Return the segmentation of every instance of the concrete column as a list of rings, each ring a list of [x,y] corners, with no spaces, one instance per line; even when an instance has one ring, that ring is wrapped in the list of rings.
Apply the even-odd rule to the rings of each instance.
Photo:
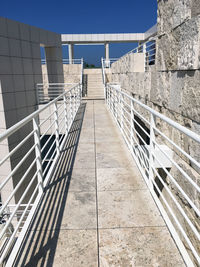
[[[45,47],[46,62],[47,66],[48,79],[49,83],[63,83],[64,81],[63,69],[62,56],[62,46],[58,46],[60,47]]]
[[[110,66],[109,53],[109,43],[107,43],[109,42],[105,43],[105,61],[106,67],[109,67]]]
[[[62,46],[58,47],[45,47],[45,51],[47,68],[48,79],[49,83],[64,83],[63,65],[62,58]],[[62,88],[58,89],[60,90],[57,89],[57,94],[55,93],[55,89],[51,89],[53,88],[49,86],[48,91],[50,99],[52,99],[59,95],[63,92]]]
[[[68,48],[69,58],[69,64],[72,64],[73,63],[74,53],[74,45],[72,44],[68,44]]]

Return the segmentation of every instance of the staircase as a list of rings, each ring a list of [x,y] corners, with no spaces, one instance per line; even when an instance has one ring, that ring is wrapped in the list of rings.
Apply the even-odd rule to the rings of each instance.
[[[104,87],[102,79],[102,73],[101,69],[84,69],[84,74],[86,82],[87,91],[87,95],[86,95],[85,99],[104,99]]]

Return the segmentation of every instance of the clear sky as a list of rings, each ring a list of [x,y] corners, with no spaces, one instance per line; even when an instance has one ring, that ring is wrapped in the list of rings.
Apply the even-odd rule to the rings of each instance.
[[[15,20],[42,28],[59,33],[137,33],[144,32],[156,23],[157,17],[157,0],[92,0],[64,0],[66,1],[56,0],[52,1],[40,0],[4,0],[1,1],[0,16],[6,17]],[[84,60],[91,64],[92,63],[96,64],[103,55],[104,57],[104,46],[93,46],[75,46],[75,58],[79,58],[84,57]],[[110,57],[119,57],[134,48],[136,44],[127,44],[110,44]],[[67,47],[64,51],[64,57],[68,57]]]

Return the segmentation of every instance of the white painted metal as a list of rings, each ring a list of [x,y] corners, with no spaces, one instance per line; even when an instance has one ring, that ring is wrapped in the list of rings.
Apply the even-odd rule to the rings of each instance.
[[[50,178],[55,168],[61,152],[65,143],[69,129],[70,129],[81,102],[81,84],[77,84],[69,90],[63,93],[47,104],[4,132],[0,136],[0,143],[2,143],[14,134],[18,133],[18,131],[23,131],[23,127],[29,127],[30,130],[26,137],[14,147],[0,162],[2,168],[14,153],[20,153],[21,149],[26,148],[28,142],[30,147],[15,167],[2,182],[0,186],[1,193],[3,191],[8,182],[12,182],[13,175],[17,172],[25,161],[25,160],[30,159],[31,163],[25,172],[19,178],[19,182],[7,197],[8,198],[2,200],[0,212],[1,226],[0,237],[2,241],[1,246],[0,264],[6,264],[6,266],[12,266],[27,230],[43,194],[43,190],[47,185]],[[20,196],[18,195],[19,199],[16,204],[10,203],[17,196],[20,187],[28,180],[28,184]],[[44,134],[40,137],[41,127],[46,129],[52,131],[47,139]],[[44,113],[46,116],[42,122],[38,120]],[[34,191],[29,195],[30,189]],[[69,110],[74,111],[69,115]],[[27,204],[24,202],[27,197]],[[50,114],[49,110],[54,110]]]
[[[41,83],[39,83],[36,85],[37,97],[37,103],[40,104],[45,104],[47,103],[58,96],[76,85],[78,84],[76,83],[49,83],[45,84]],[[84,63],[83,58],[81,59],[72,59],[70,63],[70,60],[66,59],[63,60],[63,64],[80,64],[81,65],[80,72],[80,80],[81,90],[82,92],[83,74],[83,65]],[[44,60],[41,61],[45,64],[46,61]]]
[[[135,48],[119,58],[110,58],[109,61],[105,59],[102,59],[102,66],[105,68],[111,68],[112,63],[113,63],[124,58],[128,55],[134,53],[144,53],[145,55],[144,66],[145,71],[148,71],[150,67],[150,66],[155,64],[156,56],[156,36],[155,39],[151,40],[148,40],[142,43],[142,42]]]
[[[62,60],[63,64],[82,64],[83,59],[76,59],[72,58],[71,60],[69,59],[65,59],[65,58]],[[46,64],[46,59],[42,59],[41,62],[41,64]]]
[[[193,262],[190,257],[190,252],[200,265],[200,257],[198,253],[198,249],[196,245],[186,229],[190,229],[198,241],[200,241],[200,235],[198,231],[197,220],[195,223],[178,201],[171,188],[163,179],[159,171],[161,168],[171,182],[177,189],[179,193],[191,210],[191,212],[195,212],[196,216],[200,216],[200,211],[194,201],[185,190],[175,177],[173,171],[171,174],[168,168],[172,167],[182,175],[182,179],[191,187],[195,190],[197,196],[200,192],[200,188],[196,181],[190,177],[191,171],[188,172],[176,161],[178,156],[184,161],[184,157],[194,163],[196,174],[200,173],[200,166],[199,162],[186,152],[177,144],[158,129],[156,123],[157,118],[180,132],[180,134],[187,136],[188,139],[195,141],[198,146],[200,145],[200,136],[193,132],[138,101],[120,89],[116,85],[110,84],[105,84],[106,92],[106,103],[116,122],[129,148],[131,153],[137,164],[146,183],[179,249],[187,266],[194,266]],[[164,194],[156,182],[155,177],[159,180],[166,192]],[[137,121],[135,115],[142,121]],[[158,135],[163,142],[158,141]],[[177,209],[179,213],[179,217],[176,215]],[[168,200],[167,195],[172,200]],[[182,215],[182,220],[179,219]],[[173,150],[175,155],[173,156]],[[115,108],[117,106],[120,108]]]

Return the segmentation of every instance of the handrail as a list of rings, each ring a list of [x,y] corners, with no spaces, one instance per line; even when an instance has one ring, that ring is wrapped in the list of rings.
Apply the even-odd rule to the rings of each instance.
[[[156,56],[156,44],[157,36],[153,37],[152,37],[141,43],[139,43],[139,45],[125,54],[119,58],[110,58],[108,63],[105,59],[103,59],[104,67],[109,68],[111,67],[112,63],[123,60],[125,57],[133,53],[144,53],[145,57],[144,61],[145,71],[148,71],[150,65],[154,65],[155,64]]]
[[[200,172],[200,162],[185,151],[183,146],[176,143],[159,129],[156,124],[157,119],[162,122],[168,124],[169,129],[174,129],[179,131],[183,135],[192,140],[200,147],[200,136],[192,131],[156,111],[124,92],[119,84],[106,83],[106,103],[116,123],[119,128],[130,151],[154,199],[172,235],[187,266],[192,266],[200,264],[200,256],[198,252],[198,248],[200,239],[200,234],[198,230],[197,216],[200,216],[200,211],[194,198],[188,192],[188,187],[196,196],[196,200],[200,195],[200,187],[197,182]],[[182,200],[184,200],[185,206],[183,205]],[[165,180],[167,176],[167,183]],[[179,195],[180,199],[176,196]]]
[[[173,120],[158,112],[146,105],[142,103],[136,99],[135,99],[123,91],[120,90],[116,88],[114,89],[119,92],[125,96],[130,100],[131,100],[147,110],[154,115],[164,121],[178,130],[182,132],[197,142],[200,143],[200,136],[192,131],[181,125]],[[111,86],[111,88],[113,84],[111,83],[107,83],[107,86]]]
[[[4,132],[5,133],[0,134],[0,142],[1,142],[6,138],[8,137],[19,129],[38,115],[50,106],[58,101],[58,100],[63,98],[63,96],[74,90],[77,86],[77,83],[75,86],[71,88],[68,92],[65,92],[60,95],[50,102],[43,107],[39,108],[39,109],[23,119],[14,125],[12,126]]]
[[[72,59],[72,60],[65,58],[67,59],[62,59],[63,64],[82,64],[82,58],[80,59]],[[41,59],[41,63],[44,64],[46,64],[46,59]]]
[[[2,196],[1,194],[2,201],[0,209],[0,221],[1,225],[0,236],[2,240],[0,244],[1,255],[0,256],[0,265],[6,262],[6,266],[12,266],[19,249],[39,203],[44,193],[44,189],[47,185],[52,175],[60,156],[75,117],[81,103],[81,84],[76,84],[69,90],[64,92],[45,105],[2,133],[0,136],[0,145],[5,146],[5,139],[7,139],[9,151],[5,154],[0,155],[0,169],[3,168],[5,174],[1,181],[0,188],[2,194],[9,184],[9,191]],[[24,183],[28,184],[22,193],[20,187]],[[14,134],[15,146],[9,140]],[[51,137],[45,138],[41,143],[41,138],[44,134]],[[13,180],[19,182],[11,188]],[[16,204],[10,202],[16,199],[18,200]],[[17,157],[18,161],[12,160]],[[9,171],[8,162],[11,166]],[[12,211],[9,209],[13,207]]]

